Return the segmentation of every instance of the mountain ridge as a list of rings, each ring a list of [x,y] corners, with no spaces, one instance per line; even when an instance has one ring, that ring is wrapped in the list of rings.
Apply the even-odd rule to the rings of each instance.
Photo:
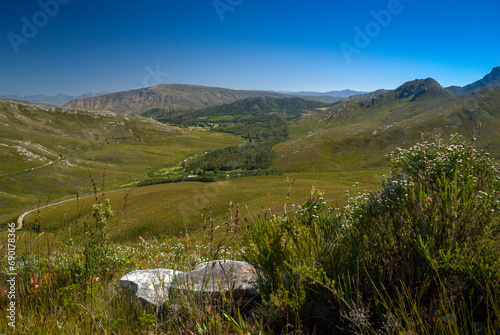
[[[84,109],[104,109],[123,114],[141,114],[154,108],[169,108],[174,110],[181,109],[197,109],[236,101],[242,99],[256,97],[270,97],[281,98],[290,97],[290,95],[269,91],[234,90],[225,88],[200,86],[196,85],[170,84],[162,84],[151,87],[114,93],[109,94],[97,97],[85,98],[80,98],[65,104],[66,107]],[[333,102],[341,100],[330,97],[307,97],[307,99],[324,102]]]
[[[500,142],[497,130],[500,126],[500,87],[488,86],[464,97],[457,97],[442,88],[435,80],[429,78],[407,82],[396,89],[364,99],[351,99],[314,114],[307,114],[290,123],[290,139],[276,146],[277,161],[274,168],[289,172],[313,170],[317,172],[337,170],[342,171],[349,170],[355,167],[359,169],[373,169],[388,163],[382,157],[399,147],[404,148],[409,144],[420,141],[425,136],[425,140],[432,140],[434,133],[448,141],[449,135],[458,133],[467,138],[474,138],[477,149]],[[500,150],[495,146],[488,148],[494,158],[500,158]]]
[[[480,89],[489,86],[495,86],[500,87],[500,66],[496,66],[498,67],[493,68],[491,72],[483,77],[483,78],[477,81],[462,87],[458,86],[453,86],[444,88],[449,91],[455,95],[460,97],[471,94]]]

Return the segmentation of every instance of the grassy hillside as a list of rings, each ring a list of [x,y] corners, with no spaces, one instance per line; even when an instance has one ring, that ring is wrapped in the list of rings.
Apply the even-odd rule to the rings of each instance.
[[[483,147],[492,142],[491,152],[496,158],[500,157],[500,151],[495,143],[500,143],[498,130],[500,125],[499,111],[500,101],[500,88],[488,87],[464,98],[457,98],[441,88],[434,80],[426,79],[407,83],[395,90],[387,92],[373,98],[347,101],[314,115],[307,115],[291,123],[289,129],[290,139],[284,143],[277,145],[274,150],[279,157],[274,167],[286,171],[333,171],[378,168],[386,163],[384,156],[399,147],[405,147],[420,140],[423,133],[424,139],[431,140],[435,132],[445,138],[450,134],[458,133],[471,137],[473,130],[479,147]]]
[[[88,193],[93,189],[89,181],[89,168],[100,173],[106,169],[107,188],[119,188],[135,180],[146,178],[149,171],[164,167],[179,166],[183,160],[200,152],[230,146],[241,142],[240,138],[227,134],[220,134],[203,131],[184,131],[143,117],[118,115],[110,112],[93,112],[72,110],[64,108],[46,107],[0,100],[0,155],[2,163],[0,167],[0,222],[11,220],[23,209],[37,205],[39,201],[43,203],[72,195],[78,192]]]
[[[187,230],[190,236],[195,236],[201,229],[202,224],[200,218],[202,214],[206,217],[211,213],[216,222],[224,222],[229,210],[229,205],[232,201],[234,213],[238,204],[241,218],[249,221],[269,210],[281,212],[287,196],[289,183],[295,179],[291,192],[291,199],[288,205],[291,210],[293,205],[299,205],[307,200],[313,186],[324,190],[326,199],[332,201],[342,199],[345,195],[346,190],[352,189],[352,185],[366,178],[376,185],[381,178],[382,170],[368,173],[308,174],[291,174],[284,176],[264,176],[237,178],[211,183],[188,182],[164,184],[128,189],[118,192],[106,194],[115,212],[115,216],[109,223],[109,235],[111,240],[117,242],[136,241],[139,235],[145,238],[169,237],[173,235],[184,236]],[[35,210],[25,218],[25,228],[36,228],[51,234],[54,245],[61,245],[71,237],[76,241],[82,237],[83,221],[90,221],[91,206],[95,201],[95,197],[92,196],[45,208],[42,203],[39,213]],[[97,186],[100,190],[100,179]]]
[[[219,182],[214,184],[187,183],[157,185],[159,192],[146,203],[137,202],[137,212],[142,207],[163,213],[154,220],[144,209],[144,218],[139,217],[131,230],[122,236],[131,236],[142,231],[165,234],[196,222],[198,216],[207,209],[189,205],[190,211],[186,222],[179,219],[178,206],[202,188],[231,183],[239,186],[227,195],[210,197],[207,203],[219,209],[219,216],[229,201],[259,198],[252,190],[256,191],[272,181],[281,180],[291,173],[298,177],[305,172],[318,176],[317,185],[333,185],[328,173],[350,173],[361,178],[368,177],[376,184],[381,170],[388,166],[385,155],[396,149],[420,141],[421,137],[431,140],[435,132],[444,138],[457,132],[470,137],[474,130],[478,148],[493,143],[490,149],[493,157],[500,158],[499,141],[500,88],[489,87],[463,98],[453,96],[432,79],[408,82],[395,90],[351,100],[327,108],[316,102],[299,99],[254,98],[193,112],[191,117],[205,127],[217,131],[181,130],[146,118],[119,115],[108,112],[93,113],[2,102],[2,131],[1,152],[3,159],[0,192],[1,209],[0,218],[3,223],[14,219],[23,210],[73,196],[77,191],[84,194],[92,192],[88,170],[89,166],[97,177],[106,169],[106,190],[132,186],[141,181],[143,185],[176,181],[190,174],[215,176]],[[257,168],[256,176],[233,180],[233,178]],[[57,225],[62,222],[64,204],[60,214],[47,221]],[[177,204],[168,210],[159,208],[170,202]],[[133,189],[140,193],[150,188]],[[262,176],[275,172],[283,175]],[[162,226],[166,219],[171,223]],[[257,201],[257,207],[265,201]]]

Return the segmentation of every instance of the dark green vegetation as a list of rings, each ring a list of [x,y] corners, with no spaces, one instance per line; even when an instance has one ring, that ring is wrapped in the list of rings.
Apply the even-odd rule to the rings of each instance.
[[[183,166],[194,174],[204,174],[209,172],[211,177],[214,171],[255,170],[268,169],[274,161],[273,147],[277,144],[285,141],[288,137],[288,121],[299,117],[305,114],[317,113],[319,109],[331,106],[323,103],[299,98],[268,98],[259,97],[240,100],[233,103],[210,107],[190,112],[154,109],[143,114],[152,117],[159,121],[184,127],[195,126],[207,128],[214,131],[233,134],[245,139],[247,143],[213,151],[197,157],[186,162]]]
[[[258,97],[239,100],[235,102],[226,104],[209,107],[192,111],[178,111],[158,108],[147,111],[143,116],[151,117],[161,122],[185,126],[215,126],[217,125],[222,127],[235,126],[235,124],[254,124],[260,122],[265,122],[274,119],[289,120],[297,117],[303,114],[315,112],[317,108],[323,108],[331,105],[319,102],[298,98],[282,98]]]

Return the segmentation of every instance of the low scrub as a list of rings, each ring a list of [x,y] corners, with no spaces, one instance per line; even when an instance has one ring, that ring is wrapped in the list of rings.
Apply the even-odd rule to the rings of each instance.
[[[310,201],[297,210],[269,220],[261,220],[244,236],[244,257],[259,269],[263,300],[260,311],[267,322],[278,332],[385,334],[413,333],[418,334],[459,334],[485,331],[489,334],[497,334],[499,330],[500,304],[500,234],[499,210],[500,174],[496,166],[483,151],[479,152],[455,135],[447,145],[438,140],[434,143],[420,143],[407,150],[399,150],[389,156],[392,167],[391,175],[382,184],[379,192],[358,192],[341,208],[328,207],[319,191],[313,190]]]

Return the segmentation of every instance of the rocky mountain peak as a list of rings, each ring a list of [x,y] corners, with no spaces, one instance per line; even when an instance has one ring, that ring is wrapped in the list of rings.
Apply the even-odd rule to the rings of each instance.
[[[405,99],[413,95],[415,96],[412,100],[414,100],[423,94],[431,90],[443,90],[440,84],[435,80],[431,78],[425,79],[418,79],[411,81],[405,83],[396,89],[396,98],[401,99]]]

